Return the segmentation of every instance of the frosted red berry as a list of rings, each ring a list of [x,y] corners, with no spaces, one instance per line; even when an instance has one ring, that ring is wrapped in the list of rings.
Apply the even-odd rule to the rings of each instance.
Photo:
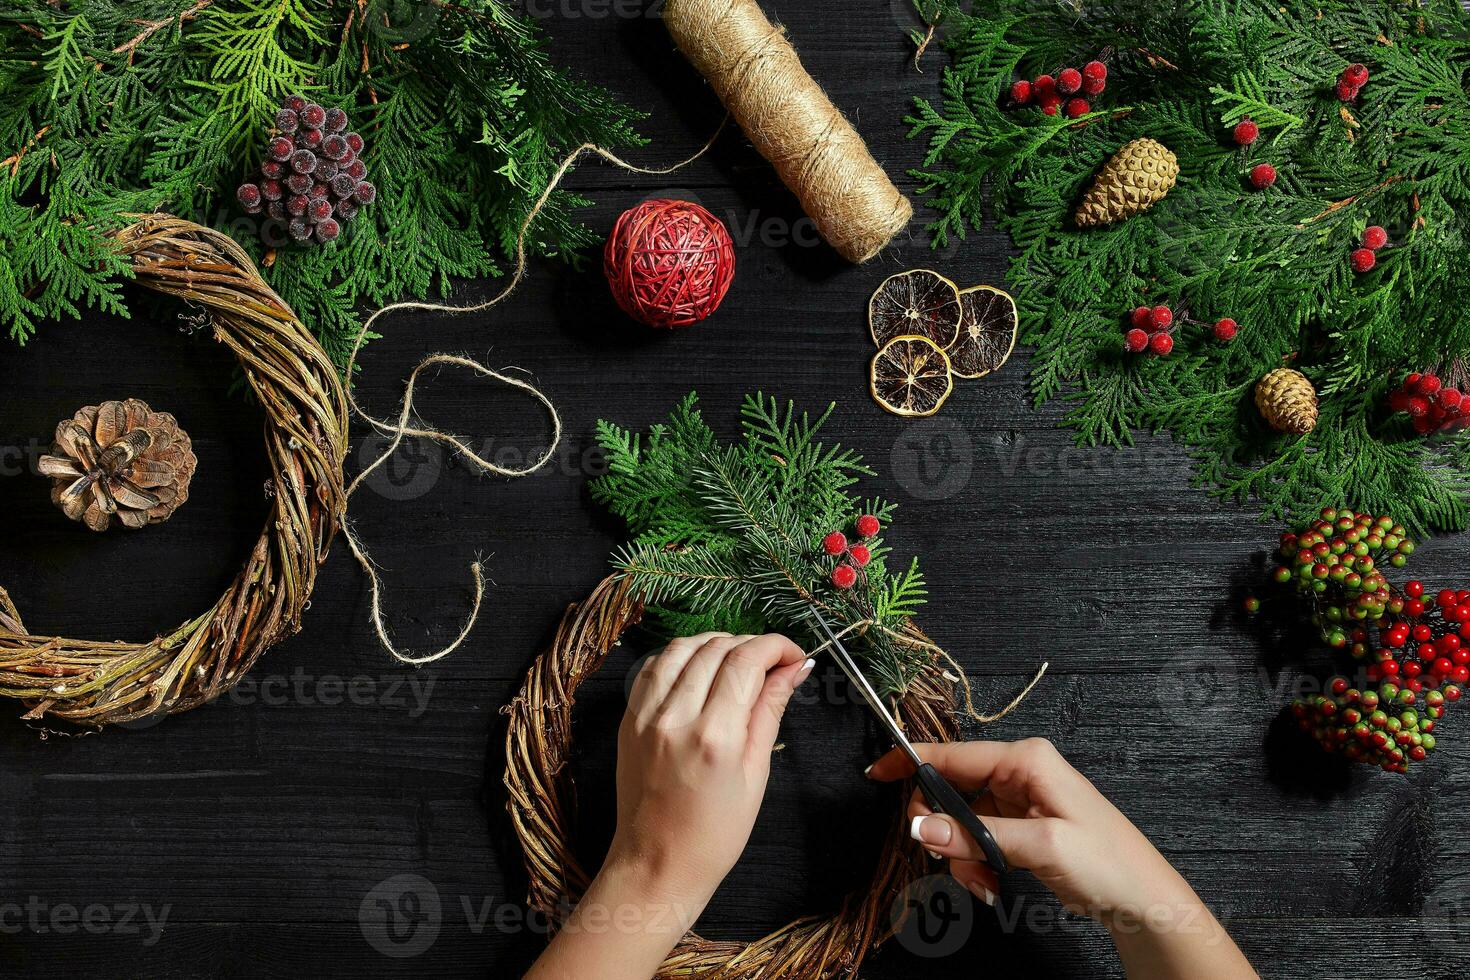
[[[1073,98],[1067,102],[1065,109],[1066,115],[1070,118],[1078,118],[1086,114],[1091,111],[1090,105],[1086,99],[1080,98]]]
[[[1047,95],[1055,94],[1057,90],[1056,81],[1050,74],[1043,74],[1036,77],[1032,82],[1033,95],[1038,98]]]
[[[322,128],[326,121],[326,110],[319,105],[312,103],[306,105],[298,114],[305,126],[316,129]]]
[[[1250,119],[1246,117],[1234,126],[1232,133],[1233,139],[1239,145],[1245,146],[1253,143],[1259,138],[1259,125]]]
[[[1218,320],[1213,327],[1213,334],[1216,340],[1223,342],[1231,342],[1238,333],[1238,325],[1234,319],[1227,317]]]
[[[1351,253],[1350,260],[1353,270],[1358,273],[1366,273],[1376,266],[1376,255],[1370,248],[1358,248]]]
[[[859,567],[864,567],[870,563],[871,559],[871,551],[866,545],[858,544],[852,546],[849,551],[849,558],[853,564]]]
[[[372,203],[376,198],[376,189],[374,185],[366,181],[357,184],[353,194],[353,198],[359,205],[367,205]]]
[[[1249,175],[1250,183],[1257,189],[1265,189],[1274,184],[1277,178],[1277,171],[1271,163],[1261,163],[1252,168]]]
[[[1032,96],[1032,83],[1028,80],[1022,79],[1014,82],[1011,87],[1010,92],[1010,98],[1013,103],[1017,105],[1025,105],[1031,102]]]
[[[1341,74],[1341,80],[1345,81],[1356,87],[1360,87],[1366,84],[1370,77],[1368,68],[1360,63],[1352,63]]]
[[[846,537],[841,531],[833,531],[824,537],[822,543],[823,550],[830,556],[837,556],[846,552],[848,548],[848,542]]]
[[[1345,80],[1339,80],[1336,84],[1336,93],[1337,97],[1341,102],[1350,103],[1354,101],[1358,96],[1360,88]]]
[[[1161,332],[1153,335],[1149,340],[1149,346],[1151,351],[1155,354],[1161,356],[1166,356],[1170,354],[1174,347],[1174,341],[1173,336],[1165,332]]]
[[[834,568],[831,574],[831,582],[836,588],[845,590],[853,587],[857,579],[857,572],[851,565],[841,564]]]
[[[1040,97],[1039,104],[1044,114],[1051,116],[1055,116],[1059,113],[1061,104],[1061,97],[1053,93],[1049,93]]]
[[[1084,79],[1101,82],[1107,78],[1108,70],[1106,64],[1100,61],[1094,60],[1084,65],[1082,72]]]
[[[1388,234],[1384,228],[1376,225],[1366,227],[1362,236],[1362,246],[1369,249],[1376,251],[1386,245],[1388,240]]]
[[[237,189],[237,200],[246,207],[257,206],[262,202],[262,193],[260,187],[252,182],[240,185]]]
[[[863,538],[871,538],[877,535],[881,529],[881,525],[877,517],[873,515],[862,515],[857,519],[855,527],[858,534]]]
[[[1151,319],[1151,308],[1147,306],[1139,306],[1134,309],[1130,315],[1130,322],[1133,327],[1140,329],[1147,330],[1152,326]]]
[[[295,150],[295,145],[291,139],[284,136],[273,138],[268,144],[267,151],[272,160],[282,162],[290,160]]]
[[[1081,90],[1084,95],[1091,96],[1096,96],[1100,94],[1105,90],[1106,82],[1104,79],[1095,79],[1088,77],[1084,77]]]
[[[322,128],[329,133],[339,133],[345,130],[348,122],[347,115],[342,109],[334,107],[326,110]]]
[[[1138,328],[1132,328],[1125,335],[1125,348],[1132,353],[1141,353],[1149,347],[1149,335],[1145,330]]]
[[[1061,70],[1058,74],[1056,80],[1056,88],[1059,93],[1065,95],[1071,95],[1080,91],[1083,79],[1082,75],[1077,69],[1069,67]]]
[[[288,223],[287,232],[294,241],[327,243],[341,236],[344,223],[377,198],[376,187],[366,180],[367,168],[356,155],[365,146],[360,134],[346,132],[349,122],[346,111],[337,108],[327,110],[298,96],[289,96],[273,116],[276,127],[268,141],[259,176],[240,186],[236,196],[247,213],[256,214],[264,211],[273,218]]]
[[[1153,328],[1159,330],[1166,329],[1172,325],[1174,319],[1172,310],[1167,305],[1157,305],[1150,310],[1150,323]]]
[[[315,222],[314,233],[318,242],[326,244],[339,237],[341,230],[340,222],[329,216]]]

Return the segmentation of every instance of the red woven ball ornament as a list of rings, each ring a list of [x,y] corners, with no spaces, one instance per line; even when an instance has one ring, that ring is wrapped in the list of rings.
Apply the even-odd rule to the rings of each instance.
[[[734,245],[724,223],[698,204],[682,201],[654,198],[622,213],[608,239],[604,250],[604,270],[614,298],[624,313],[651,327],[668,328],[687,326],[703,320],[718,308],[732,282],[734,271]]]

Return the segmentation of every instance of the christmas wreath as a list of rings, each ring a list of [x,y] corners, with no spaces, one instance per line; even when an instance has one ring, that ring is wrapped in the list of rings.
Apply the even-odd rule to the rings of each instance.
[[[551,64],[535,24],[503,0],[71,0],[8,5],[0,19],[0,319],[23,344],[43,321],[77,316],[84,306],[125,313],[122,287],[131,265],[108,241],[138,213],[165,211],[230,234],[263,270],[270,287],[311,327],[340,368],[359,340],[361,307],[448,289],[451,277],[497,276],[515,255],[519,235],[565,154],[583,142],[613,147],[637,142],[631,110]],[[313,137],[294,152],[310,152],[324,193],[302,192],[313,209],[336,203],[337,213],[316,222],[316,234],[298,236],[284,215],[276,241],[264,241],[269,205],[291,200],[260,200],[261,176],[280,164],[262,135]],[[539,214],[525,245],[535,255],[565,254],[592,243],[591,235],[567,216],[580,198],[558,190]],[[334,195],[327,192],[359,150],[374,187]],[[309,101],[313,109],[304,117],[279,111]],[[354,132],[337,134],[345,109]],[[341,236],[357,206],[371,202]],[[347,138],[356,148],[332,147]]]
[[[207,310],[215,339],[236,354],[246,382],[266,415],[266,443],[272,469],[270,516],[245,566],[213,607],[170,632],[144,642],[103,642],[29,634],[5,590],[0,587],[0,695],[24,701],[33,720],[47,716],[97,726],[185,711],[209,701],[233,686],[267,649],[296,631],[345,509],[343,462],[347,450],[348,406],[336,366],[298,317],[262,279],[249,257],[228,235],[178,218],[150,215],[107,236],[108,247],[140,286]]]
[[[855,453],[820,444],[815,437],[826,416],[813,419],[760,394],[745,399],[742,441],[722,446],[689,396],[645,438],[606,422],[599,423],[599,441],[608,454],[609,473],[593,484],[593,496],[627,521],[635,538],[613,556],[617,571],[563,618],[550,649],[536,661],[509,709],[506,776],[510,813],[525,852],[532,907],[552,920],[576,902],[591,881],[570,840],[573,799],[568,771],[576,690],[646,612],[655,633],[687,635],[714,629],[740,633],[782,630],[820,651],[807,615],[814,606],[832,623],[915,742],[954,740],[959,709],[980,722],[997,721],[1028,694],[1036,679],[1005,709],[993,715],[976,714],[964,672],[912,622],[926,592],[916,561],[889,573],[881,534],[896,511],[892,504],[856,498],[849,490],[868,470]],[[658,976],[718,975],[735,979],[782,976],[824,979],[854,973],[869,950],[892,934],[894,901],[922,871],[922,852],[910,841],[902,809],[884,843],[874,880],[864,892],[848,896],[831,917],[805,917],[754,943],[715,942],[690,933],[665,962]]]
[[[938,215],[932,226],[937,247],[982,225],[987,195],[1018,250],[1010,273],[1025,340],[1034,346],[1032,384],[1038,402],[1063,396],[1080,442],[1125,445],[1136,430],[1169,431],[1194,452],[1199,479],[1225,497],[1258,500],[1269,514],[1303,520],[1326,503],[1349,498],[1376,513],[1394,513],[1412,530],[1466,526],[1470,463],[1464,358],[1470,353],[1470,327],[1461,302],[1470,269],[1470,93],[1470,14],[1452,1],[1268,0],[1036,4],[1023,0],[992,0],[967,13],[950,0],[915,0],[951,56],[937,102],[919,100],[908,122],[929,148],[917,178]]]

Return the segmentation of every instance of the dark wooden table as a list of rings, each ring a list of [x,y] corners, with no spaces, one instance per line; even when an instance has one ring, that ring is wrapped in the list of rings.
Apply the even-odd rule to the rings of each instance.
[[[1192,487],[1185,453],[1148,437],[1126,452],[1074,448],[1057,404],[1033,411],[1026,394],[1024,354],[994,378],[963,384],[937,419],[909,423],[881,413],[866,395],[866,296],[885,275],[910,266],[935,266],[962,284],[1004,282],[1006,241],[992,233],[932,254],[917,220],[910,239],[861,269],[837,260],[739,134],[729,134],[708,158],[669,179],[635,179],[589,163],[572,182],[596,200],[585,220],[603,232],[620,210],[651,194],[696,199],[727,220],[739,246],[738,278],[720,313],[696,329],[654,337],[617,314],[598,272],[541,264],[513,301],[489,317],[398,316],[366,356],[361,393],[381,413],[391,410],[408,367],[427,349],[460,350],[529,369],[562,409],[569,431],[555,465],[520,482],[477,478],[436,451],[411,448],[352,515],[384,567],[395,637],[421,651],[452,635],[468,605],[468,562],[482,553],[494,582],[483,622],[457,656],[418,671],[395,665],[371,635],[364,579],[340,545],[324,572],[302,634],[270,653],[232,696],[162,724],[83,737],[46,736],[17,720],[0,724],[0,963],[4,975],[85,977],[516,976],[542,945],[542,930],[520,912],[525,880],[503,807],[503,706],[562,611],[603,577],[621,529],[588,501],[596,418],[645,427],[695,387],[715,425],[730,434],[742,394],[759,389],[816,409],[837,400],[830,436],[863,452],[879,471],[870,488],[903,505],[889,541],[922,558],[933,588],[923,626],[960,656],[987,704],[1007,700],[1042,659],[1053,669],[1028,702],[990,736],[1047,735],[1154,839],[1224,920],[1268,977],[1462,977],[1470,881],[1461,852],[1470,824],[1469,755],[1452,716],[1433,762],[1408,779],[1348,769],[1283,746],[1276,719],[1299,681],[1314,682],[1299,646],[1266,643],[1232,613],[1277,529]],[[257,411],[224,393],[233,365],[216,344],[180,335],[170,314],[49,325],[32,345],[0,356],[0,573],[33,630],[108,638],[146,636],[205,608],[233,575],[259,528],[265,472]],[[882,743],[831,674],[820,673],[789,714],[767,802],[748,853],[702,921],[708,936],[754,937],[801,913],[825,910],[864,879],[898,800],[859,776]],[[194,436],[201,466],[191,502],[164,528],[92,538],[51,510],[44,481],[26,473],[58,419],[82,405],[130,395],[176,413]],[[941,55],[915,74],[902,35],[909,0],[808,0],[774,4],[807,61],[896,176],[920,160],[899,122],[912,97],[937,93]],[[643,161],[667,163],[696,149],[721,117],[717,102],[673,50],[659,21],[612,0],[540,0],[556,57],[651,112]],[[1014,875],[1001,914],[961,902],[952,956],[918,942],[891,946],[870,961],[870,977],[1095,976],[1120,972],[1105,936]],[[546,443],[544,419],[528,401],[447,373],[423,394],[424,415],[516,460]],[[586,852],[594,859],[611,832],[613,747],[630,650],[584,687],[577,769]],[[1415,560],[1431,581],[1464,566],[1461,542],[1441,539]],[[398,934],[375,930],[361,912],[385,898],[403,916]]]

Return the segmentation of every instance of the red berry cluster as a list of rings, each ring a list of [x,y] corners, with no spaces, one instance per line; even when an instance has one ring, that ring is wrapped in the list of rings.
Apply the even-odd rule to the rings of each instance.
[[[1142,306],[1136,308],[1130,316],[1130,327],[1125,334],[1125,347],[1128,352],[1138,354],[1149,352],[1158,356],[1167,356],[1174,350],[1174,340],[1171,330],[1174,323],[1174,313],[1166,304],[1152,307]]]
[[[1360,247],[1351,252],[1350,261],[1353,270],[1358,273],[1365,273],[1376,266],[1376,252],[1387,244],[1388,238],[1386,230],[1380,226],[1374,225],[1366,228],[1362,234]]]
[[[1470,591],[1445,590],[1426,600],[1423,582],[1409,580],[1401,590],[1391,585],[1381,569],[1402,567],[1416,548],[1403,526],[1387,516],[1375,516],[1342,508],[1329,508],[1303,530],[1282,534],[1279,551],[1281,562],[1271,573],[1271,579],[1310,599],[1311,618],[1330,647],[1349,650],[1355,660],[1366,662],[1364,678],[1378,689],[1354,689],[1344,677],[1333,678],[1324,694],[1296,701],[1291,707],[1300,727],[1328,749],[1402,773],[1408,762],[1422,760],[1434,746],[1433,730],[1446,702],[1460,698],[1460,686],[1470,681]],[[1259,608],[1259,600],[1249,600],[1246,608]]]
[[[1366,66],[1360,63],[1353,63],[1346,67],[1341,74],[1336,85],[1336,93],[1339,100],[1345,103],[1350,103],[1356,100],[1361,90],[1369,79],[1369,71]]]
[[[1470,427],[1470,393],[1458,388],[1445,385],[1439,377],[1432,373],[1411,373],[1405,379],[1402,385],[1389,395],[1389,406],[1393,411],[1407,413],[1411,418],[1415,431],[1421,435],[1458,430]]]
[[[840,531],[832,531],[823,538],[822,545],[823,551],[829,556],[842,559],[833,569],[830,576],[832,584],[842,590],[851,589],[857,582],[860,569],[868,565],[872,558],[870,548],[863,543],[850,544],[845,534]],[[881,525],[876,516],[862,514],[855,523],[855,530],[860,539],[871,539],[881,531]]]
[[[275,129],[257,179],[239,186],[236,197],[249,215],[263,212],[286,225],[290,238],[301,243],[313,239],[324,245],[340,236],[343,224],[355,218],[360,208],[376,200],[376,187],[366,180],[366,166],[360,158],[366,143],[358,133],[348,131],[348,117],[341,108],[328,109],[295,95],[288,97],[275,117]]]
[[[1102,93],[1106,88],[1107,66],[1099,61],[1090,61],[1081,70],[1071,67],[1063,68],[1056,75],[1042,74],[1031,80],[1022,79],[1013,83],[1010,92],[1011,102],[1017,107],[1035,104],[1047,115],[1054,115],[1063,110],[1068,118],[1077,118],[1092,111],[1086,96],[1095,96]]]

